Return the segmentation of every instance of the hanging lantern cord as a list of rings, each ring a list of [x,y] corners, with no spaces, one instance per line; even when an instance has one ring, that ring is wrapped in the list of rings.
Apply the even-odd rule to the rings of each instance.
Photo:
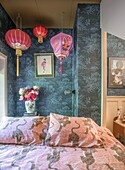
[[[22,18],[20,14],[19,12],[16,18],[16,28],[18,29],[22,29]]]
[[[61,24],[62,28],[62,32],[63,32],[64,22],[63,23],[64,19],[64,10],[62,13],[62,23]]]

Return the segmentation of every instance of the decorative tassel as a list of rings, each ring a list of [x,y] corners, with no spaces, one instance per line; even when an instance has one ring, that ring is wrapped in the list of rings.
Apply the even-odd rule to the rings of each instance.
[[[38,36],[38,41],[39,43],[43,43],[43,37],[42,36]]]
[[[19,56],[17,56],[16,59],[16,75],[19,76]]]
[[[22,56],[22,50],[18,49],[16,49],[16,56],[17,54],[16,59],[16,75],[19,76],[19,56]]]
[[[60,58],[60,74],[62,74],[62,62],[63,58]]]

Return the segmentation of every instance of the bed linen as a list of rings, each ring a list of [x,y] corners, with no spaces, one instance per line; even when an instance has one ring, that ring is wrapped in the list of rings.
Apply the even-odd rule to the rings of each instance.
[[[118,141],[112,136],[109,133],[106,129],[103,129],[103,132],[100,129],[100,133],[103,133],[101,137],[104,142],[100,147],[81,148],[75,147],[53,147],[45,145],[7,145],[1,144],[0,147],[0,170],[52,170],[50,169],[57,170],[125,170],[125,147]],[[107,139],[107,136],[109,136],[111,137],[109,138]]]
[[[43,145],[46,136],[49,123],[49,118],[45,117],[42,117],[34,116],[32,117],[4,117],[2,121],[0,123],[0,143],[13,144],[21,144],[19,145],[28,144],[32,144],[30,143],[37,144],[42,143]]]
[[[59,147],[39,146],[41,145],[35,146],[14,146],[10,145],[2,146],[1,144],[0,149],[0,169],[3,170],[19,170],[17,169],[24,170],[47,170],[51,169],[60,170],[125,170],[125,152],[124,152],[120,149],[118,145],[115,145],[110,148],[73,148],[63,147]]]

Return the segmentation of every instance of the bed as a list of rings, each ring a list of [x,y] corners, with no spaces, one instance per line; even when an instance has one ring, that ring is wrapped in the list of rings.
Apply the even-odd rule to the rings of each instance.
[[[125,148],[113,135],[108,129],[98,126],[91,118],[77,117],[70,117],[57,114],[51,112],[49,117],[40,116],[15,118],[13,117],[6,117],[1,121],[0,126],[0,170],[125,170]]]

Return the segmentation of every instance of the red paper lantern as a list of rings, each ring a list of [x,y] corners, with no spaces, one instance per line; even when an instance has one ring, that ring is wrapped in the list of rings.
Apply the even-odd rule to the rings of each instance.
[[[51,38],[50,43],[54,51],[55,56],[60,60],[60,74],[62,74],[62,63],[63,59],[68,57],[69,53],[72,48],[72,36],[64,33],[62,32],[58,34]]]
[[[17,57],[16,56],[17,60],[17,76],[19,76],[19,56],[23,55],[22,54],[22,50],[26,50],[30,47],[31,41],[31,40],[28,34],[27,34],[21,30],[19,29],[12,29],[6,32],[5,39],[8,45],[14,49],[16,49],[16,53]]]
[[[48,30],[46,29],[47,28],[41,25],[36,25],[38,26],[35,26],[33,30],[33,34],[37,37],[38,37],[38,41],[39,43],[43,43],[43,38],[45,38],[47,36],[48,32]]]

